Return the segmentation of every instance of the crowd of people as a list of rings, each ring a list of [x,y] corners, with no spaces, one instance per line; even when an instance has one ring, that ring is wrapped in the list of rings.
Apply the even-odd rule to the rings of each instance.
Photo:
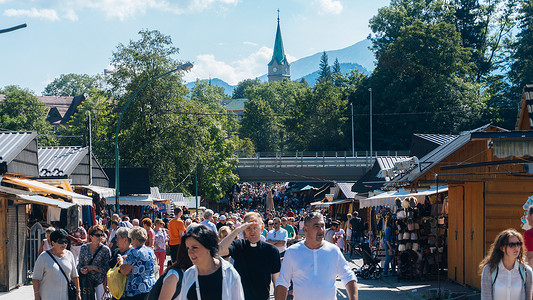
[[[120,266],[119,272],[127,277],[122,299],[269,299],[272,293],[276,299],[318,299],[336,299],[335,282],[337,277],[341,278],[350,299],[358,299],[357,279],[344,257],[342,250],[334,245],[326,231],[326,218],[319,212],[289,209],[267,211],[240,209],[236,212],[225,212],[215,213],[209,209],[205,210],[203,217],[184,215],[183,208],[176,208],[171,216],[153,220],[149,218],[139,220],[113,214],[104,227],[100,224],[86,229],[82,226],[69,234],[63,229],[49,228],[34,269],[33,284],[36,299],[68,299],[69,281],[76,287],[76,299],[112,299],[107,287],[106,272],[116,266]],[[271,284],[276,288],[272,291]]]
[[[71,299],[69,291],[76,290],[75,299],[117,299],[110,296],[106,274],[111,268],[119,266],[119,272],[127,277],[121,299],[135,300],[148,299],[269,299],[272,293],[277,300],[294,299],[336,299],[335,280],[340,277],[349,299],[358,299],[357,278],[342,254],[364,239],[365,225],[356,211],[348,215],[345,224],[326,218],[325,213],[298,206],[298,202],[285,195],[281,186],[244,185],[239,192],[238,210],[216,213],[207,208],[202,216],[192,215],[184,208],[175,208],[172,215],[165,214],[160,218],[139,220],[113,214],[110,219],[88,228],[81,226],[69,233],[62,229],[48,228],[40,249],[40,254],[35,264],[32,282],[36,299]],[[482,299],[533,299],[533,272],[530,266],[533,262],[533,228],[523,235],[512,229],[502,232],[497,236],[486,257],[480,265]],[[384,232],[385,273],[389,272],[391,257],[391,236],[395,234],[391,223]],[[277,199],[275,209],[266,211],[263,207],[265,198],[270,192]],[[533,206],[529,208],[528,221],[533,226]]]

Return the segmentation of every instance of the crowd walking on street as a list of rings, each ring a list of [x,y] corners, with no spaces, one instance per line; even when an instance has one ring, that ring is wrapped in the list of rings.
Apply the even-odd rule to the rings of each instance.
[[[269,189],[261,186],[254,190],[252,185],[246,185],[238,199],[236,211],[215,211],[207,209],[202,216],[190,213],[186,207],[176,207],[172,213],[130,220],[126,215],[113,214],[108,218],[101,218],[97,224],[86,229],[82,224],[70,233],[60,228],[49,227],[41,244],[32,279],[35,299],[88,299],[92,300],[113,299],[140,300],[149,299],[265,299],[336,299],[339,279],[348,299],[359,299],[357,272],[350,267],[346,258],[351,256],[354,249],[360,249],[370,239],[367,227],[356,210],[347,215],[343,221],[329,218],[326,212],[298,206],[298,202],[285,197],[274,184]],[[529,265],[533,255],[533,229],[526,231],[523,236],[515,230],[510,229],[500,232],[480,266],[481,299],[532,300],[533,271]],[[382,241],[384,252],[383,276],[395,274],[399,269],[394,260],[396,236],[400,236],[395,217],[385,219]],[[274,209],[268,211],[262,204],[270,192],[277,198]],[[528,220],[533,225],[533,206],[529,209]]]

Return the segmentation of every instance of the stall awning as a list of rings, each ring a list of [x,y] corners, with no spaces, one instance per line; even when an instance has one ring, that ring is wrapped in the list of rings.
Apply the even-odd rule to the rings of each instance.
[[[33,192],[39,194],[43,193],[48,194],[52,194],[67,198],[72,200],[74,204],[85,205],[93,205],[92,198],[56,187],[43,183],[38,181],[20,178],[4,176],[3,180],[12,184],[23,186],[29,188]]]
[[[60,208],[62,209],[66,209],[77,204],[71,203],[55,199],[53,199],[37,195],[16,195],[17,198],[29,203],[42,205]]]
[[[421,191],[417,193],[411,193],[410,191],[402,190],[385,192],[383,193],[366,199],[360,200],[360,208],[372,207],[383,206],[392,207],[395,203],[395,199],[399,197],[403,200],[404,198],[409,197],[415,197],[420,203],[424,203],[425,197],[437,193],[436,187],[432,187],[431,189],[425,191]],[[444,187],[439,187],[438,192],[440,193],[448,191],[448,186],[442,186]]]
[[[151,196],[149,195],[144,195],[142,196],[120,196],[119,199],[119,204],[122,205],[143,206],[149,206],[153,204],[153,200]],[[107,205],[113,205],[117,202],[115,196],[113,196],[105,199],[108,201],[106,201]]]
[[[29,203],[42,205],[61,208],[68,208],[77,204],[74,203],[66,202],[61,200],[44,197],[45,196],[36,195],[30,192],[13,188],[6,187],[4,186],[0,186],[0,192],[9,195],[18,201],[22,201],[24,203]]]
[[[349,203],[353,201],[354,200],[348,199],[341,199],[343,200],[338,200],[327,202],[315,202],[311,203],[311,206],[315,206],[318,208],[325,208],[330,206],[331,205],[341,204],[345,203]]]
[[[114,197],[116,194],[116,193],[115,189],[111,188],[98,186],[90,185],[79,186],[81,187],[92,191],[96,193],[102,198]]]

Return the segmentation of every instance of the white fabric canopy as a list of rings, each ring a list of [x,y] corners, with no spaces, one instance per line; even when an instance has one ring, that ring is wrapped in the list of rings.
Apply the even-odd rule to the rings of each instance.
[[[375,196],[366,199],[360,200],[360,208],[372,207],[383,206],[391,207],[396,204],[394,203],[396,198],[401,198],[402,200],[407,197],[416,197],[419,203],[424,203],[426,196],[432,195],[437,193],[436,187],[432,187],[431,189],[423,191],[416,193],[410,193],[410,191],[403,190],[385,192]],[[438,188],[438,192],[440,193],[448,191],[448,186],[443,186]]]
[[[142,196],[120,196],[119,199],[119,204],[122,205],[143,206],[149,206],[153,204],[153,200],[151,196],[149,195],[144,195]],[[106,204],[109,205],[113,205],[116,203],[116,199],[114,195],[113,197],[106,198]]]
[[[90,190],[98,194],[99,194],[99,196],[103,198],[114,197],[116,193],[114,192],[116,192],[114,188],[105,187],[90,185],[83,185],[82,188],[85,188]]]

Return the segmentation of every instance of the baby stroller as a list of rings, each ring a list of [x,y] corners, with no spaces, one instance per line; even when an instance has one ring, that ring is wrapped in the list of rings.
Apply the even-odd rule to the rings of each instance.
[[[412,250],[405,250],[407,251],[402,251],[399,255],[398,281],[403,280],[408,280],[421,279],[418,271],[418,256],[416,252]]]
[[[364,242],[357,245],[354,250],[357,254],[361,256],[363,260],[363,266],[359,269],[353,269],[356,274],[364,279],[378,279],[382,277],[382,268],[380,265],[380,259],[373,255],[368,242]]]

